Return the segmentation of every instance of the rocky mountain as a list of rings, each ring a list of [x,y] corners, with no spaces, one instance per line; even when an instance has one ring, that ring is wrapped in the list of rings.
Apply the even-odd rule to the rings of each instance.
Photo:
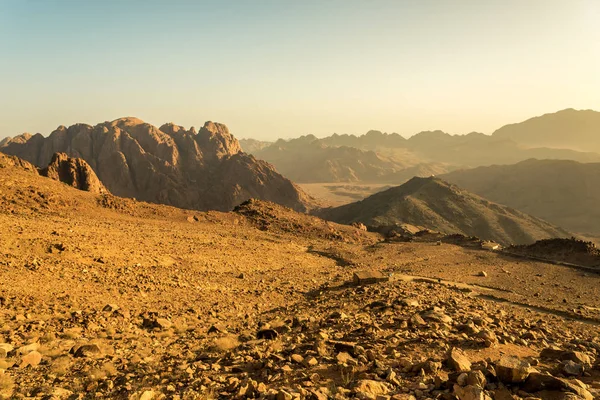
[[[560,159],[577,160],[583,162],[591,162],[600,161],[600,154],[563,149],[556,149],[540,146],[533,148],[527,148],[510,139],[473,132],[466,135],[453,135],[440,131],[429,131],[416,134],[407,140],[407,148],[421,158],[425,160],[447,163],[454,166],[473,167],[495,164],[510,164],[532,158],[545,159]]]
[[[339,146],[329,145],[327,139],[319,139],[312,135],[307,135],[296,139],[288,140],[280,140],[269,146],[254,150],[253,154],[275,165],[277,170],[294,181],[299,183],[360,182],[400,183],[415,176],[428,176],[447,172],[451,169],[441,163],[430,162],[423,163],[413,157],[397,157],[395,153],[389,156],[383,153],[345,145]]]
[[[474,236],[504,244],[523,244],[532,243],[539,239],[571,236],[568,232],[542,220],[502,205],[491,202],[437,178],[414,178],[402,185],[375,194],[361,201],[342,206],[321,211],[319,215],[335,222],[351,224],[360,222],[370,227],[382,227],[400,224],[410,224],[449,234],[458,233],[470,236]]]
[[[46,138],[40,134],[21,136],[5,142],[0,151],[20,157],[38,166],[45,166],[52,160],[53,154],[58,152],[83,159],[88,163],[108,190],[118,196],[135,198],[150,202],[166,204],[188,209],[209,210],[207,209],[228,210],[251,197],[273,201],[300,211],[306,211],[312,207],[312,199],[290,181],[281,175],[269,164],[243,152],[238,142],[224,125],[208,121],[198,132],[195,128],[186,129],[171,123],[158,128],[135,118],[122,118],[114,121],[101,123],[95,126],[79,124],[68,127],[60,126]]]
[[[504,126],[493,133],[494,138],[509,139],[529,147],[546,147],[563,148],[584,151],[600,152],[600,112],[589,110],[582,110],[567,109],[532,118],[520,123],[511,124]]]
[[[242,149],[245,153],[253,154],[257,151],[259,151],[273,144],[273,142],[256,140],[257,139],[248,138],[246,139],[240,139],[239,142]]]
[[[399,148],[406,147],[407,139],[396,133],[392,133],[390,134],[375,130],[369,130],[365,135],[334,134],[328,137],[321,139],[322,143],[329,146],[344,146],[353,147],[366,150],[376,150],[380,148]]]
[[[528,160],[512,165],[496,165],[466,170],[458,170],[440,177],[478,195],[543,219],[574,232],[600,234],[600,163],[582,163],[565,160]]]
[[[468,168],[496,164],[511,164],[533,158],[542,159],[573,160],[581,162],[600,162],[600,153],[593,147],[582,146],[578,149],[568,148],[573,146],[562,146],[565,148],[554,148],[557,142],[552,140],[533,143],[521,142],[513,135],[504,134],[502,129],[493,135],[474,132],[464,135],[452,135],[439,130],[420,132],[407,139],[396,133],[389,134],[378,131],[371,131],[361,136],[336,134],[323,138],[308,135],[288,140],[281,139],[273,143],[246,140],[244,147],[254,155],[271,163],[286,176],[295,181],[303,183],[357,182],[400,184],[414,176],[427,176],[440,174],[461,168]]]

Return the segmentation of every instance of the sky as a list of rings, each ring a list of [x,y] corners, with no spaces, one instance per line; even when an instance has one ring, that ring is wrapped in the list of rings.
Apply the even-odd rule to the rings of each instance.
[[[600,1],[594,0],[251,0],[187,1],[121,0],[0,0],[0,138],[26,132],[48,134],[58,126],[82,122],[92,124],[132,115],[157,126],[170,121],[185,126],[200,126],[208,120],[225,123],[236,137],[269,140],[312,134],[320,137],[336,133],[361,134],[373,129],[409,136],[420,131],[440,129],[457,135],[474,131],[490,133],[505,124],[568,108],[600,110]]]

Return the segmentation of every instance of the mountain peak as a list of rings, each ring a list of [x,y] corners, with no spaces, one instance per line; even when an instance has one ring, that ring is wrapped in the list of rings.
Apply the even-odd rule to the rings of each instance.
[[[110,122],[109,125],[114,126],[120,126],[118,127],[126,126],[126,127],[144,124],[145,122],[142,120],[138,118],[134,117],[121,117]]]
[[[404,184],[375,194],[361,201],[323,211],[323,217],[339,223],[348,223],[360,222],[372,227],[391,226],[403,223],[423,227],[448,234],[459,233],[505,244],[516,243],[532,243],[536,240],[551,237],[568,237],[569,233],[546,222],[510,208],[491,202],[436,177],[419,178],[415,177]]]

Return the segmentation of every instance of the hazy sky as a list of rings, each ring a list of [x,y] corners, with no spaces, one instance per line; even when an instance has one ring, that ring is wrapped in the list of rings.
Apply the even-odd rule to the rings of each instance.
[[[132,115],[157,125],[171,121],[184,126],[199,126],[206,120],[224,122],[236,136],[268,139],[297,136],[301,134],[362,133],[372,129],[409,135],[422,130],[441,129],[454,134],[480,131],[488,134],[502,125],[565,108],[600,110],[600,0],[461,0],[445,1],[259,0],[221,1],[0,0],[0,138],[26,132],[48,134],[60,124],[95,123]]]

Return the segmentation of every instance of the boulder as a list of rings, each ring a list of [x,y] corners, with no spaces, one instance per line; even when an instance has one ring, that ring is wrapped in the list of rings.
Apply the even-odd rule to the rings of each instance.
[[[472,365],[470,361],[466,355],[461,349],[457,348],[453,348],[448,352],[447,359],[447,363],[449,367],[455,371],[460,372],[465,372],[470,371]]]
[[[367,396],[367,398],[376,398],[376,396],[386,394],[391,390],[386,383],[378,381],[368,379],[364,379],[358,381],[354,386],[353,391],[359,396]]]
[[[526,380],[530,373],[531,368],[530,363],[515,356],[503,356],[495,365],[497,377],[501,382],[510,384],[522,382]]]
[[[486,394],[484,390],[481,387],[477,386],[468,385],[464,387],[458,385],[454,385],[454,395],[458,397],[459,400],[492,400],[492,398]]]
[[[380,271],[374,270],[369,270],[367,271],[358,271],[353,274],[353,282],[358,285],[371,284],[388,280],[388,278],[383,275]]]

